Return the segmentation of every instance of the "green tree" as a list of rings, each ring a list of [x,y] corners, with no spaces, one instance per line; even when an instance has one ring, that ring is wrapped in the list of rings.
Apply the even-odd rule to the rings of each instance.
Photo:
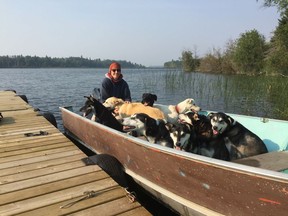
[[[264,64],[264,56],[266,48],[264,35],[260,35],[258,31],[254,29],[245,33],[241,34],[240,38],[237,40],[235,50],[233,56],[233,62],[234,62],[236,66],[236,70],[242,73],[249,74],[255,74],[260,73],[263,68]]]
[[[166,62],[164,63],[164,67],[167,68],[175,69],[178,68],[182,68],[182,62],[179,60],[171,60],[173,61]]]
[[[236,69],[235,64],[233,61],[233,58],[236,46],[236,41],[230,39],[226,44],[222,59],[222,69],[223,73],[227,73],[231,74],[236,73]]]
[[[200,62],[199,71],[208,72],[222,73],[222,54],[220,49],[213,48],[213,50],[205,55],[201,60]]]
[[[266,7],[276,6],[278,10],[281,14],[282,15],[284,15],[285,12],[288,8],[288,1],[286,0],[264,0],[264,4],[262,4]]]
[[[182,59],[181,57],[182,63],[182,68],[184,72],[192,72],[196,70],[197,64],[198,63],[197,59],[193,57],[193,53],[191,51],[187,50],[182,52]]]
[[[271,40],[267,56],[267,64],[268,72],[271,73],[279,73],[284,75],[288,75],[288,9],[287,9],[280,20],[279,21],[278,25]]]

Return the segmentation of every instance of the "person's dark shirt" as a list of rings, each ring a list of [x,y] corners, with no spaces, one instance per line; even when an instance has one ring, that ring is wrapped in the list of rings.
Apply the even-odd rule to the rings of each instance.
[[[131,101],[131,95],[129,87],[126,81],[123,79],[117,82],[113,82],[110,78],[106,77],[105,77],[102,82],[101,89],[101,101],[104,102],[107,98],[115,96],[114,97],[120,98],[125,101]]]

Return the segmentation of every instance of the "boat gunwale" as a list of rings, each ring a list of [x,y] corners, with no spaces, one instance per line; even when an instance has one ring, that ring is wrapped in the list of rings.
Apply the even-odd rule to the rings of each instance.
[[[225,169],[233,171],[233,172],[238,171],[246,174],[262,176],[262,177],[279,181],[286,182],[288,181],[288,175],[285,173],[265,169],[257,167],[248,166],[243,164],[233,163],[233,161],[225,161],[208,157],[187,152],[181,151],[155,144],[150,143],[147,141],[131,136],[126,133],[121,132],[114,129],[93,121],[82,116],[64,107],[59,107],[61,111],[63,110],[68,112],[84,121],[88,121],[88,122],[96,125],[102,129],[107,130],[112,133],[116,134],[125,139],[132,141],[136,144],[146,148],[155,149],[167,154],[173,155],[178,157],[182,157],[189,160],[193,160],[197,162],[213,166],[221,169]],[[89,146],[86,142],[85,144],[86,147]],[[278,121],[286,122],[282,120],[278,120]],[[96,153],[95,149],[91,147],[95,152]],[[68,132],[73,134],[71,131]],[[273,119],[268,119],[271,120]],[[282,151],[285,152],[287,151]]]

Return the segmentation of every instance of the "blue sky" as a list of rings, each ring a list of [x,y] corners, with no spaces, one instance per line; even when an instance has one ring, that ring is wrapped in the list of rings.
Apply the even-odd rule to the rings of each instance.
[[[225,48],[225,44],[230,40],[238,39],[240,34],[253,29],[257,30],[269,40],[278,23],[279,15],[276,8],[262,8],[263,0],[248,0],[114,0],[0,0],[0,55],[31,55],[57,57],[82,56],[86,58],[92,58],[125,60],[148,66],[161,66],[166,62],[173,59],[178,60],[183,50],[197,51],[198,56],[202,56],[214,48]]]

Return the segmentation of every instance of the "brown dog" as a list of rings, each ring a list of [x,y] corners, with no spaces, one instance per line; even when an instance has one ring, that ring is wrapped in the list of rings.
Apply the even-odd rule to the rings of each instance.
[[[148,106],[146,106],[141,103],[126,103],[121,99],[114,97],[109,97],[111,98],[107,98],[103,104],[103,105],[109,109],[114,110],[114,111],[116,115],[118,114],[120,118],[123,118],[128,117],[136,113],[144,113],[148,115],[152,118],[157,119],[165,119],[165,117],[164,113],[160,110],[156,108]]]

